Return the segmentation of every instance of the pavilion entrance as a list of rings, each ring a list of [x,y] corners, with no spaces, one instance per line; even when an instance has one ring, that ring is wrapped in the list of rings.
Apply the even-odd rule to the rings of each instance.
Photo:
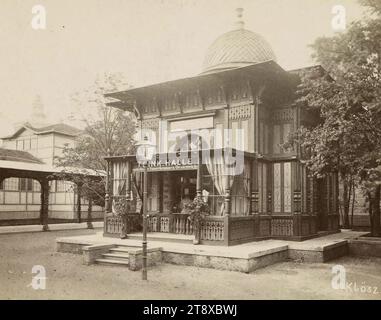
[[[197,174],[196,170],[174,170],[170,171],[148,172],[147,180],[148,184],[148,199],[147,203],[148,219],[148,230],[151,232],[161,232],[190,235],[193,234],[193,227],[188,219],[188,215],[183,212],[183,209],[187,203],[190,203],[196,196]],[[140,183],[143,176],[138,171],[139,181]],[[143,187],[139,182],[139,189]]]
[[[196,170],[186,170],[184,171],[171,171],[166,174],[167,178],[163,182],[162,194],[162,199],[171,199],[172,206],[171,211],[173,213],[180,213],[186,204],[193,200],[196,196],[197,173]]]

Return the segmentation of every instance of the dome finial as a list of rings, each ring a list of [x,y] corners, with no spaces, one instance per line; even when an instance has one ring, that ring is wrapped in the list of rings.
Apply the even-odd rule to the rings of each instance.
[[[243,14],[243,8],[236,8],[237,20],[235,24],[236,25],[236,29],[244,29],[244,22],[242,18]]]

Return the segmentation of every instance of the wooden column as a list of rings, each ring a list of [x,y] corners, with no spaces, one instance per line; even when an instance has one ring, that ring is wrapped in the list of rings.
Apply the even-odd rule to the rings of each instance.
[[[77,186],[77,201],[76,206],[77,222],[80,223],[82,222],[81,215],[81,201],[82,189],[82,185],[78,183]]]
[[[250,214],[253,215],[254,219],[254,228],[253,233],[255,237],[260,236],[260,224],[259,195],[259,182],[258,175],[263,173],[259,171],[258,161],[259,160],[255,159],[251,161],[250,170],[250,192],[251,196],[250,207]],[[264,201],[267,201],[265,197]]]
[[[162,190],[163,195],[163,199],[162,201],[163,205],[162,212],[165,213],[171,213],[174,202],[174,198],[173,193],[174,193],[173,189],[174,187],[172,182],[171,181],[171,177],[170,172],[166,171],[162,173],[163,183],[163,192]]]
[[[40,215],[40,223],[42,226],[42,231],[49,231],[48,220],[49,200],[49,183],[48,178],[44,177],[39,179],[39,180],[41,187],[41,193],[40,200],[41,198]]]
[[[196,191],[196,195],[197,197],[201,197],[202,195],[202,169],[201,167],[202,165],[200,160],[197,167],[197,178]]]
[[[198,198],[202,196],[202,163],[201,159],[202,155],[201,154],[202,146],[202,142],[201,137],[199,137],[198,142],[198,150],[199,150],[198,154],[197,173],[197,178],[196,191],[196,195]]]
[[[235,179],[234,178],[234,176],[229,176],[228,172],[227,174],[226,172],[225,181],[225,190],[226,190],[224,202],[224,207],[225,205],[224,211],[224,215],[229,216],[231,212],[231,196],[230,183],[229,183],[231,178]]]
[[[130,200],[131,198],[131,175],[132,169],[131,171],[132,164],[129,160],[127,163],[127,173],[126,190],[126,196],[127,200]]]
[[[265,173],[267,177],[267,188],[266,192],[267,198],[267,213],[270,215],[272,215],[273,211],[273,202],[272,198],[273,190],[274,171],[274,167],[273,163],[269,162],[268,162],[266,166],[266,171]]]
[[[250,186],[251,184],[251,197],[250,212],[252,215],[260,213],[259,212],[258,204],[259,202],[259,196],[258,175],[258,159],[253,159],[251,165],[251,171],[250,175],[251,181]],[[266,200],[267,199],[263,200],[266,201]]]
[[[292,210],[294,214],[300,214],[301,212],[301,183],[302,185],[301,178],[301,166],[296,162],[291,162],[292,178],[292,184],[291,182],[292,188],[292,194],[293,202],[292,206],[293,210]]]
[[[104,215],[103,220],[104,218],[104,225],[103,230],[104,234],[107,233],[108,228],[107,223],[108,223],[107,218],[109,211],[110,213],[109,207],[110,209],[110,196],[109,192],[110,176],[110,165],[109,160],[106,160],[106,173],[105,188]]]
[[[110,165],[109,160],[105,160],[107,161],[106,175],[105,190],[105,218],[107,214],[108,213],[110,212]]]
[[[89,229],[93,229],[92,218],[92,197],[89,197],[88,202],[89,200],[88,204],[88,208],[87,223],[87,228]]]
[[[291,176],[292,182],[291,180],[292,204],[291,209],[293,216],[293,236],[302,236],[302,231],[301,208],[301,167],[298,162],[291,162]]]
[[[158,211],[161,213],[163,213],[163,174],[164,173],[160,172],[158,174],[158,185],[159,183],[158,190]]]

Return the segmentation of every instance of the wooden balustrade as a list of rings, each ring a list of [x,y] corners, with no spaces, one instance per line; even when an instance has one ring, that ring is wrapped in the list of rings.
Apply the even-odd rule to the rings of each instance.
[[[129,214],[122,217],[122,216],[117,215],[113,214],[108,214],[110,215],[106,216],[104,221],[105,225],[104,228],[105,234],[112,235],[119,235],[121,234],[123,222],[122,219],[125,219],[127,233],[137,232],[141,231],[142,227],[142,220],[141,215],[135,214]]]
[[[169,233],[170,231],[170,215],[168,214],[163,214],[151,213],[149,214],[148,215],[147,221],[148,227],[148,232],[162,232]]]
[[[191,221],[188,219],[189,215],[183,214],[163,214],[151,213],[148,217],[148,232],[159,232],[180,234],[184,234],[189,235],[193,234],[193,227]]]
[[[172,232],[176,234],[179,234],[192,235],[194,231],[193,226],[191,222],[188,218],[189,218],[189,215],[185,214],[172,214]]]
[[[159,232],[192,235],[194,234],[194,226],[188,218],[190,216],[186,214],[160,214],[154,213],[148,215],[147,221],[148,227],[148,232]],[[224,241],[224,217],[208,216],[201,224],[201,228],[200,232],[201,236],[201,240],[216,241]],[[115,214],[111,214],[105,218],[105,234],[112,235],[119,235],[122,230],[122,217]],[[141,227],[142,219],[141,215],[135,214],[131,214],[123,217],[126,219],[128,233],[141,231]]]
[[[105,220],[105,224],[106,224],[104,228],[105,232],[105,234],[120,234],[122,229],[122,220],[120,216],[112,215],[108,215],[110,216],[106,216]]]
[[[161,216],[159,221],[160,225],[160,232],[164,232],[169,233],[170,231],[170,217],[168,216]]]
[[[218,216],[208,216],[201,222],[201,226],[200,235],[201,240],[212,241],[224,241],[225,229],[225,221],[224,217]]]
[[[316,233],[317,220],[316,216],[304,215],[296,215],[258,216],[253,215],[249,216],[209,216],[205,217],[200,226],[199,240],[204,244],[233,245],[246,242],[254,241],[259,238],[270,237],[303,236]],[[148,228],[148,232],[153,232],[172,233],[182,235],[191,235],[195,234],[194,227],[189,219],[189,215],[177,213],[170,214],[160,213],[150,213],[147,220]],[[128,214],[123,217],[115,214],[109,213],[105,218],[105,235],[114,236],[120,235],[122,230],[122,219],[126,219],[127,229],[127,233],[142,232],[142,216],[139,214]],[[336,215],[329,218],[329,224],[332,229],[337,228],[338,223]],[[300,230],[295,229],[295,219],[301,219]]]

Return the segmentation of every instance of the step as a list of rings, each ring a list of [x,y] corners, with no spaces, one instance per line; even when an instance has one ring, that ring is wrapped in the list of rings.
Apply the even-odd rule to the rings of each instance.
[[[111,258],[111,259],[115,258],[115,260],[127,260],[127,261],[129,260],[129,256],[128,254],[114,253],[105,253],[107,254],[102,254],[102,256],[106,258],[107,260],[107,258]]]
[[[117,260],[113,259],[97,259],[94,261],[98,264],[105,265],[107,265],[112,266],[110,265],[117,266],[127,266],[129,265],[128,261]]]
[[[189,236],[188,238],[187,236],[181,237],[181,235],[178,237],[169,237],[158,235],[148,235],[147,238],[148,241],[154,241],[171,242],[180,243],[193,244],[193,238]],[[142,240],[142,238],[143,238],[141,234],[129,234],[128,237],[129,239],[138,240]]]
[[[122,247],[117,247],[115,248],[111,248],[109,251],[113,253],[115,253],[128,254],[131,249],[127,249]]]

